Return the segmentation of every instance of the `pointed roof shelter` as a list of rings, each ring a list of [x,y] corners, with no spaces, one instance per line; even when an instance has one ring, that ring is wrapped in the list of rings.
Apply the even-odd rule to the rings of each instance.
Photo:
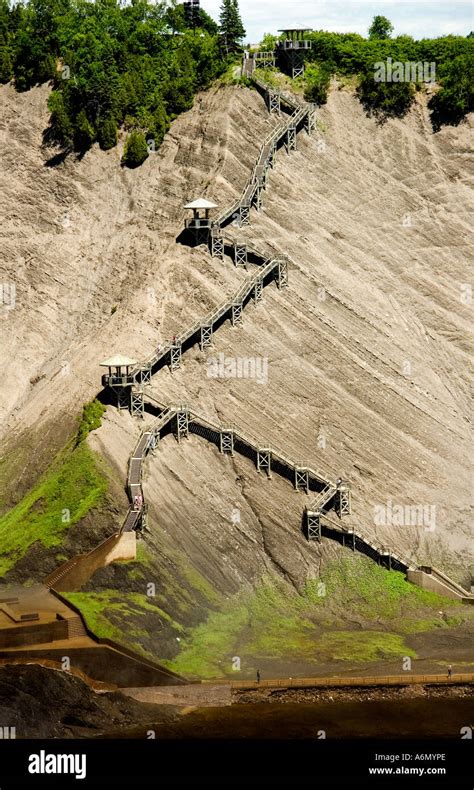
[[[204,198],[198,198],[188,203],[183,208],[193,211],[193,217],[185,220],[185,228],[195,232],[197,242],[201,241],[205,241],[205,234],[208,234],[212,224],[212,220],[209,216],[209,210],[217,208],[217,204]]]
[[[217,204],[214,203],[206,199],[202,198],[198,198],[184,206],[185,209],[200,210],[208,210],[213,208],[217,208]]]

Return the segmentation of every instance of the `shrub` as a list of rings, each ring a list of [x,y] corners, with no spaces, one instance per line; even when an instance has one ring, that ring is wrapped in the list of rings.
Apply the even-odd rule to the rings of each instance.
[[[95,138],[95,133],[93,128],[88,119],[84,110],[81,110],[77,117],[77,118],[73,134],[74,148],[79,151],[85,151],[91,146]]]
[[[357,91],[358,96],[366,111],[370,115],[374,115],[381,120],[391,117],[401,117],[406,114],[412,104],[415,92],[413,84],[408,82],[377,82],[372,72],[367,72],[362,75]]]
[[[433,128],[437,131],[444,124],[457,125],[467,113],[474,111],[474,60],[467,55],[459,56],[441,69],[441,89],[430,99],[429,106],[432,113],[431,117]]]
[[[122,163],[131,169],[139,166],[145,161],[149,154],[145,137],[143,133],[133,129],[126,141],[122,158]]]
[[[115,120],[110,118],[105,120],[98,126],[97,135],[99,144],[102,150],[108,150],[116,146],[117,140],[117,126]]]
[[[73,127],[65,107],[63,93],[57,90],[53,90],[48,99],[48,108],[51,113],[50,121],[52,134],[55,140],[65,146],[70,146],[73,141]]]
[[[316,64],[311,64],[306,68],[305,75],[305,89],[304,93],[305,99],[318,105],[326,104],[327,97],[330,81],[330,72],[325,68]]]

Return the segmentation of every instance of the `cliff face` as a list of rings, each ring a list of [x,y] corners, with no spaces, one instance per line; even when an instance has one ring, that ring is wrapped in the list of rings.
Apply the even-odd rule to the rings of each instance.
[[[215,335],[212,350],[188,352],[178,372],[160,371],[150,389],[161,402],[186,402],[210,417],[233,423],[300,462],[310,464],[330,477],[347,476],[353,487],[353,520],[400,551],[440,566],[466,582],[471,539],[468,517],[468,307],[466,303],[469,197],[466,170],[469,123],[432,134],[423,96],[407,118],[380,126],[366,116],[353,95],[334,86],[327,106],[318,112],[319,128],[312,137],[298,136],[298,150],[289,156],[280,151],[264,197],[264,207],[247,230],[231,230],[290,256],[289,287],[280,292],[271,284],[256,308],[247,307],[241,327],[223,326]],[[3,86],[2,154],[6,175],[2,197],[2,280],[16,283],[16,307],[2,316],[1,430],[8,449],[26,435],[47,454],[60,443],[79,407],[100,389],[100,361],[116,351],[141,358],[231,295],[246,274],[228,260],[211,259],[205,247],[190,249],[175,241],[182,228],[184,203],[203,194],[223,207],[237,197],[253,166],[260,141],[276,121],[256,92],[231,87],[212,90],[198,98],[193,109],[176,120],[161,149],[135,172],[119,168],[120,150],[90,152],[80,161],[48,162],[54,152],[39,148],[47,120],[45,87],[20,95]],[[221,592],[229,595],[270,569],[299,587],[318,572],[322,556],[337,549],[306,544],[300,529],[305,498],[280,479],[263,480],[245,459],[224,457],[196,436],[178,445],[169,437],[148,461],[144,486],[151,510],[149,546],[156,555],[176,550]],[[126,463],[140,428],[129,416],[109,408],[104,425],[90,440],[125,480]],[[209,359],[221,352],[227,357],[250,357],[269,368],[266,380],[208,377]],[[424,507],[409,525],[392,519],[395,505]],[[22,486],[41,465],[39,450],[34,468],[25,460]]]

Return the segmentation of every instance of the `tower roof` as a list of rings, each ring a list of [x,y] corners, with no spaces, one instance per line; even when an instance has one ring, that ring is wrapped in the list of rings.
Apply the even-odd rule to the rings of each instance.
[[[123,355],[117,354],[109,359],[104,361],[100,363],[100,366],[109,367],[122,367],[131,366],[137,364],[137,360],[132,359]]]
[[[218,205],[206,199],[202,198],[199,198],[189,203],[184,206],[185,209],[207,209],[216,208]]]

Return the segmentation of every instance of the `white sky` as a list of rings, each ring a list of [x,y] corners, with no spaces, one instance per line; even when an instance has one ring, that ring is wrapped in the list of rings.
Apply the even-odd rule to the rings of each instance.
[[[409,34],[416,38],[427,38],[450,34],[466,35],[474,28],[473,17],[473,3],[468,0],[301,0],[297,3],[286,0],[239,0],[240,11],[247,34],[246,40],[256,44],[265,32],[275,33],[279,28],[295,26],[338,32],[354,32],[366,35],[373,17],[377,14],[387,16],[394,26],[393,35]],[[202,7],[217,21],[221,0],[201,0]]]

